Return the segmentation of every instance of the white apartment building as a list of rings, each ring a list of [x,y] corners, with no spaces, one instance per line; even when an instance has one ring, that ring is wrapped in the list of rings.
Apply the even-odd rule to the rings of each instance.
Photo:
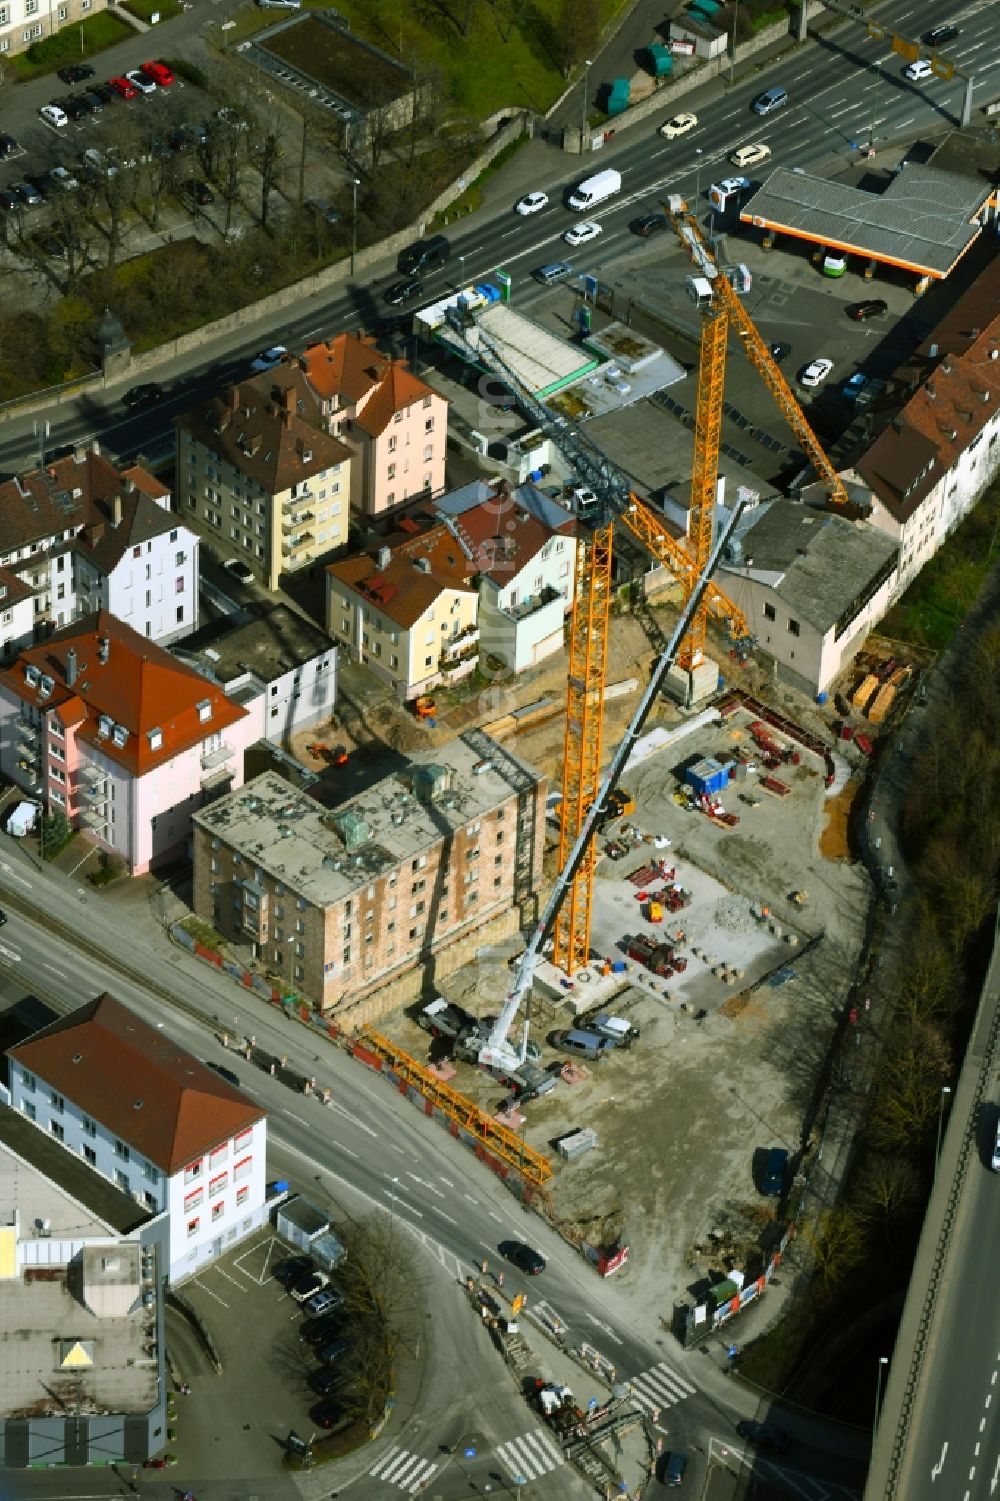
[[[107,0],[0,0],[0,58],[24,51],[34,43],[52,35],[63,26],[82,19],[105,8]]]
[[[57,1020],[9,1050],[11,1107],[141,1206],[150,1219],[165,1215],[169,1218],[168,1255],[170,1282],[186,1278],[258,1227],[266,1217],[266,1113],[169,1037],[105,993]]]

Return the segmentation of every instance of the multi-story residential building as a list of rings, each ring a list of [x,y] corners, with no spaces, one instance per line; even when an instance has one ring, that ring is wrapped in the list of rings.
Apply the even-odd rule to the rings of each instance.
[[[377,783],[345,804],[329,811],[270,771],[194,816],[194,909],[259,963],[314,999],[324,1012],[368,998],[372,1015],[394,1008],[420,981],[424,964],[433,961],[435,976],[471,957],[476,945],[518,931],[539,888],[544,840],[546,779],[480,731],[470,731]]]
[[[0,0],[0,57],[5,58],[24,51],[34,43],[52,35],[62,27],[106,8],[106,0]]]
[[[431,509],[455,537],[478,572],[480,652],[502,662],[515,673],[537,665],[564,645],[564,620],[573,603],[576,559],[575,524],[567,511],[529,482],[515,488],[504,482],[476,481],[435,501]]]
[[[871,490],[871,523],[896,541],[901,557],[896,593],[903,591],[979,498],[1000,464],[1000,315],[995,312],[1000,296],[1000,265],[994,260],[895,377],[894,386],[902,391],[902,399],[883,402],[891,414],[879,413],[879,434],[845,474],[845,478],[862,481]]]
[[[748,524],[728,545],[718,573],[718,584],[743,613],[757,641],[759,652],[773,659],[783,679],[811,695],[824,691],[847,665],[887,609],[894,590],[899,554],[895,542],[874,527],[833,514],[824,514],[794,501],[782,499],[758,505],[749,513]]]
[[[93,444],[41,468],[18,475],[0,485],[0,590],[0,644],[6,657],[96,609],[108,610],[149,640],[167,642],[191,632],[198,624],[199,542],[171,510],[171,492],[141,466],[118,470]]]
[[[224,616],[172,648],[172,653],[221,688],[226,696],[243,707],[255,722],[256,737],[284,745],[293,731],[312,725],[333,713],[336,701],[337,649],[325,632],[284,604],[276,604],[256,616]]]
[[[416,698],[441,681],[457,682],[474,671],[479,659],[478,594],[473,579],[475,572],[454,537],[442,525],[394,550],[387,546],[379,547],[374,557],[362,554],[327,566],[326,628],[350,658],[364,662],[405,700]]]
[[[317,423],[317,407],[297,367],[289,374],[283,369],[280,383],[276,372],[234,384],[177,418],[177,493],[179,510],[196,521],[220,548],[250,567],[269,590],[277,588],[282,575],[302,568],[346,542],[348,532],[352,461],[351,448]]]
[[[351,505],[367,515],[377,515],[415,495],[437,493],[444,488],[448,409],[447,401],[412,373],[407,362],[380,354],[373,340],[350,332],[307,348],[300,360],[309,385],[318,400],[327,429],[347,442],[358,456],[351,469]]]
[[[58,632],[43,645],[23,651],[12,666],[0,672],[0,771],[50,808],[62,809],[74,827],[85,829],[99,848],[120,855],[134,875],[183,852],[189,838],[191,813],[205,801],[243,780],[243,752],[257,733],[254,719],[205,678],[103,610]]]
[[[174,1282],[188,1276],[257,1227],[266,1215],[266,1114],[260,1107],[179,1046],[172,1038],[105,993],[38,1031],[10,1050],[12,1108],[140,1206],[146,1219],[167,1217],[166,1264],[161,1270]]]

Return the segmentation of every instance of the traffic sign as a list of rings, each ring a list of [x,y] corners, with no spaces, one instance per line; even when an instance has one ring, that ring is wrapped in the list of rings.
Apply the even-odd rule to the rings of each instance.
[[[464,1448],[464,1458],[475,1458],[477,1452],[474,1446],[469,1445]]]

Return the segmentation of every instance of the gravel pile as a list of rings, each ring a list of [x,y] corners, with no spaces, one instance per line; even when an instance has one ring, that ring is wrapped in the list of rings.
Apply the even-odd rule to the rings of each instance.
[[[719,901],[715,906],[714,919],[716,926],[733,931],[751,931],[757,926],[752,916],[749,901],[745,898],[730,896]]]

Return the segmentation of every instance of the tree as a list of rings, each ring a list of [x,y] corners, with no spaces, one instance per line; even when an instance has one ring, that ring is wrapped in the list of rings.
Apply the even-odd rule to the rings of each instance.
[[[276,130],[270,127],[265,129],[261,142],[255,153],[255,163],[261,179],[261,199],[260,222],[262,228],[267,228],[270,206],[270,197],[276,185],[279,169],[279,162],[285,153]]]
[[[812,1252],[818,1277],[828,1290],[841,1283],[864,1255],[864,1236],[858,1216],[844,1207],[823,1212],[815,1225],[805,1224],[801,1233]]]
[[[395,1364],[401,1352],[414,1350],[420,1327],[418,1312],[425,1302],[423,1284],[415,1273],[409,1231],[396,1223],[393,1211],[354,1226],[343,1236],[349,1254],[337,1277],[345,1293],[345,1306],[357,1336],[351,1359],[354,1390],[360,1411],[370,1420],[379,1413],[392,1389]]]
[[[917,1202],[920,1194],[920,1178],[913,1165],[903,1157],[872,1155],[865,1162],[859,1172],[856,1185],[856,1201],[859,1212],[866,1218],[878,1222],[884,1234],[888,1234],[894,1222]]]
[[[574,67],[595,54],[600,34],[600,9],[599,0],[561,0],[555,27],[555,37],[558,62],[562,70],[567,78]]]

